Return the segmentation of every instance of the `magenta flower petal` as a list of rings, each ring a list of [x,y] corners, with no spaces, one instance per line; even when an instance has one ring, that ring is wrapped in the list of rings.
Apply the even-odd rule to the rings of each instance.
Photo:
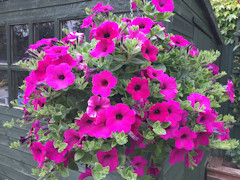
[[[80,142],[81,138],[79,134],[76,130],[72,129],[69,129],[65,131],[63,135],[65,139],[64,140],[65,143],[68,143],[67,149],[70,150],[76,145],[79,146],[81,146]]]
[[[109,172],[116,171],[116,169],[119,164],[117,150],[116,148],[112,148],[112,150],[105,152],[100,151],[96,153],[99,163],[104,167],[109,166],[110,169]]]
[[[147,160],[140,156],[135,156],[132,161],[132,165],[133,167],[134,173],[138,174],[138,176],[144,176],[144,173],[145,167],[148,163],[148,162]]]
[[[111,89],[115,87],[117,83],[117,78],[113,76],[112,77],[112,73],[108,71],[102,71],[102,72],[93,76],[92,81],[93,86],[92,91],[93,94],[96,95],[101,95],[103,97],[108,97],[111,93]]]
[[[34,158],[34,160],[38,162],[39,163],[39,167],[42,167],[42,165],[45,160],[45,146],[42,145],[41,142],[35,142],[28,148],[30,148]]]
[[[234,85],[232,81],[233,80],[228,79],[227,88],[227,92],[226,92],[229,96],[231,102],[234,103],[234,96],[235,94]]]
[[[152,121],[156,121],[163,122],[168,115],[169,114],[168,110],[165,106],[164,104],[160,103],[156,103],[156,104],[150,107],[149,112],[149,119]]]
[[[199,103],[200,104],[199,109],[204,105],[205,108],[210,108],[211,104],[209,98],[208,98],[205,96],[198,93],[191,93],[193,94],[189,94],[191,95],[187,97],[187,100],[191,102],[191,104],[193,107],[194,108],[196,103]]]
[[[198,136],[194,133],[196,132],[190,131],[192,130],[188,127],[181,127],[183,128],[179,128],[181,129],[175,132],[175,145],[178,149],[182,149],[183,148],[187,150],[192,150],[194,147],[194,141],[197,137]]]
[[[185,158],[185,163],[186,167],[189,167],[191,162],[191,166],[193,166],[193,167],[200,163],[203,157],[203,152],[201,150],[197,149],[195,150],[194,150],[197,154],[195,157],[194,155],[190,161],[190,164],[189,161],[189,157],[188,153],[187,156]],[[194,161],[194,165],[193,163]]]
[[[158,76],[158,80],[160,83],[160,93],[164,95],[166,100],[174,99],[176,96],[178,92],[177,88],[177,84],[175,80],[175,78],[171,77],[170,77],[166,74],[163,75],[159,77]]]
[[[146,40],[142,45],[141,51],[143,55],[143,57],[145,57],[148,61],[152,62],[157,60],[158,48],[153,45],[152,45],[150,40]]]
[[[161,13],[168,12],[172,12],[174,8],[173,1],[174,0],[152,0],[153,5],[155,5],[157,10]]]
[[[110,100],[107,98],[106,97],[92,96],[88,101],[87,113],[89,117],[96,118],[98,113],[99,112],[105,109],[106,109],[111,106]]]
[[[85,134],[89,134],[91,136],[93,135],[91,134],[93,127],[94,129],[94,124],[96,120],[95,118],[92,118],[87,115],[87,113],[84,113],[81,119],[79,120],[75,120],[76,125],[79,126],[79,132],[80,136],[84,135]]]
[[[188,151],[184,149],[180,149],[177,148],[173,149],[170,153],[170,159],[169,161],[171,165],[173,165],[178,162],[184,161],[184,154],[188,152]]]
[[[179,124],[177,124],[174,126],[171,125],[164,130],[166,130],[166,134],[164,135],[160,135],[160,138],[161,136],[164,140],[173,139],[175,137],[175,133],[178,129],[179,128]]]
[[[57,66],[52,65],[48,66],[47,71],[46,83],[51,87],[55,89],[56,90],[64,89],[68,87],[68,86],[73,84],[75,79],[75,76],[71,71],[72,68],[67,64],[65,63],[63,63]]]
[[[86,169],[86,171],[80,174],[82,175],[79,176],[79,180],[83,180],[88,177],[91,177],[92,175],[92,170],[90,169]]]
[[[132,98],[136,101],[146,98],[148,98],[150,94],[150,92],[148,88],[149,84],[148,86],[148,80],[146,79],[142,79],[138,77],[134,77],[130,80],[132,81],[127,85],[127,92],[132,95]]]
[[[48,141],[45,146],[46,148],[46,157],[51,160],[55,161],[55,164],[62,162],[63,162],[67,159],[65,158],[64,158],[67,152],[67,150],[66,149],[60,153],[59,153],[57,148],[55,148],[53,144],[54,143],[54,139],[53,141]]]
[[[117,132],[121,133],[122,131],[126,133],[130,131],[131,129],[131,125],[134,124],[135,120],[135,116],[134,111],[130,109],[127,105],[122,103],[119,103],[114,106],[111,106],[107,109],[106,114],[108,118],[106,124],[109,129],[113,132]]]
[[[113,41],[111,40],[105,39],[103,39],[99,42],[98,42],[95,48],[96,49],[93,49],[90,53],[91,56],[96,58],[99,59],[100,57],[104,57],[113,52],[114,52],[115,48],[115,45]]]
[[[211,70],[213,75],[218,75],[219,73],[219,67],[213,63],[211,63],[207,65],[207,68],[210,72]]]
[[[164,70],[159,70],[152,68],[154,67],[149,66],[148,67],[142,70],[141,73],[142,77],[149,78],[150,80],[159,78],[160,77],[164,74],[163,71]]]
[[[196,148],[198,148],[199,145],[206,146],[210,145],[209,144],[209,136],[213,133],[205,132],[198,132],[197,135],[197,137],[194,142],[195,145],[193,146]]]
[[[118,24],[116,22],[107,21],[103,22],[97,29],[96,27],[95,38],[97,40],[103,40],[101,39],[111,40],[115,38],[119,35]]]
[[[151,27],[155,24],[152,20],[153,19],[148,18],[144,18],[138,17],[134,19],[130,25],[131,26],[139,26],[139,30],[144,33],[147,34],[150,32]]]
[[[185,47],[186,46],[190,43],[189,42],[181,36],[177,35],[173,36],[171,36],[170,39],[175,46]]]
[[[148,174],[149,174],[154,176],[158,176],[156,175],[160,173],[159,168],[152,165],[149,167],[148,166],[147,173]]]

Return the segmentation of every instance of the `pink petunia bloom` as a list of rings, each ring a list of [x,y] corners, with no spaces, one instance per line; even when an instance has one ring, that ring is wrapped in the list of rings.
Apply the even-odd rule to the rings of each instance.
[[[161,13],[168,12],[172,12],[174,9],[173,0],[152,0],[153,5],[155,5],[157,10]]]
[[[150,80],[159,78],[161,76],[164,74],[163,71],[164,70],[159,70],[152,68],[154,67],[149,66],[145,68],[141,71],[141,73],[142,77],[149,78]]]
[[[197,137],[196,133],[192,131],[191,130],[189,127],[181,127],[183,128],[179,128],[181,129],[175,132],[175,145],[178,149],[182,149],[183,148],[187,150],[192,150],[194,147],[194,141]]]
[[[164,140],[173,139],[175,137],[175,133],[178,129],[179,128],[179,124],[177,124],[174,126],[171,125],[164,130],[166,130],[166,134],[164,135],[160,135],[160,138],[161,136]]]
[[[49,62],[47,61],[38,61],[38,68],[32,72],[35,74],[37,81],[44,81],[46,77],[46,70],[49,65]]]
[[[63,63],[57,66],[53,65],[48,66],[46,73],[47,73],[46,79],[46,83],[51,87],[55,89],[56,91],[58,90],[67,88],[68,86],[73,84],[75,79],[75,75],[71,72],[72,68],[67,64],[65,63]]]
[[[29,76],[25,78],[26,90],[25,88],[23,99],[24,97],[24,102],[22,103],[27,104],[29,100],[28,98],[33,92],[37,92],[36,91],[37,84],[36,77],[35,73],[32,72]]]
[[[210,145],[209,144],[209,136],[212,134],[208,132],[199,132],[195,134],[197,134],[197,137],[194,142],[195,145],[193,146],[196,148],[198,148],[199,145],[206,146]]]
[[[137,9],[138,6],[136,6],[138,5],[134,2],[131,3],[131,7],[133,10]]]
[[[147,39],[146,35],[142,32],[140,30],[136,30],[134,31],[130,29],[129,30],[129,35],[127,36],[126,37],[130,39],[134,39],[134,38],[138,40],[139,42],[138,46],[139,45],[143,45],[141,44],[147,40]]]
[[[152,121],[156,121],[163,122],[168,115],[169,114],[168,110],[165,106],[164,104],[160,103],[156,103],[156,104],[150,107],[149,112],[149,119]]]
[[[116,171],[116,169],[119,164],[117,150],[116,148],[112,148],[112,150],[105,152],[100,151],[96,153],[99,163],[104,167],[109,166],[110,170],[108,171],[111,172]]]
[[[160,93],[164,95],[166,101],[167,100],[173,99],[175,98],[177,93],[178,93],[177,86],[177,84],[174,77],[170,77],[166,74],[163,75],[159,77],[158,78],[159,83],[160,81],[160,86],[159,86],[161,90],[160,89]]]
[[[165,122],[171,122],[171,126],[175,126],[181,121],[182,117],[183,110],[181,109],[180,108],[180,103],[176,101],[172,100],[170,100],[167,102],[163,101],[162,104],[166,107],[169,114],[167,115],[164,121]]]
[[[42,145],[41,142],[35,142],[33,143],[32,143],[30,147],[28,148],[30,148],[34,158],[34,160],[38,162],[39,163],[39,167],[41,168],[43,167],[43,163],[45,160],[45,146]]]
[[[98,42],[95,48],[96,49],[93,49],[90,53],[91,56],[96,58],[99,59],[100,57],[104,57],[113,52],[114,52],[115,48],[115,45],[113,41],[111,40],[103,39],[99,42]]]
[[[79,120],[75,120],[76,125],[79,126],[79,132],[80,136],[84,135],[85,134],[90,134],[88,135],[93,136],[92,133],[91,134],[93,127],[94,129],[94,124],[96,120],[95,118],[92,118],[87,115],[87,113],[84,113],[81,119]]]
[[[138,77],[134,77],[130,80],[132,81],[127,85],[127,92],[132,95],[132,98],[136,101],[140,100],[144,98],[148,98],[150,94],[150,92],[148,88],[149,84],[148,85],[148,80],[146,79],[142,79]]]
[[[154,23],[152,19],[145,17],[147,18],[145,18],[138,17],[134,19],[130,25],[131,26],[139,26],[139,30],[145,34],[147,34],[151,31],[150,30],[155,23]]]
[[[106,126],[106,122],[108,118],[106,115],[106,111],[108,110],[104,109],[99,112],[93,127],[91,130],[90,134],[93,134],[91,135],[97,138],[101,138],[105,139],[111,137],[111,133],[110,129]]]
[[[107,98],[105,97],[93,96],[89,98],[88,102],[87,113],[89,117],[96,118],[98,113],[99,112],[103,110],[104,109],[106,109],[111,106],[110,100]]]
[[[36,50],[41,47],[41,48],[45,49],[49,49],[50,48],[55,44],[53,44],[54,40],[56,42],[59,40],[56,38],[51,38],[47,39],[42,39],[36,42],[36,44],[30,45],[29,49]]]
[[[186,46],[190,43],[189,42],[181,36],[177,35],[173,36],[171,36],[170,39],[175,46],[185,47]]]
[[[132,19],[128,18],[121,18],[122,21],[126,23],[131,23],[132,21]]]
[[[117,23],[116,22],[106,21],[101,24],[100,25],[97,29],[96,27],[95,38],[96,40],[100,40],[104,39],[108,40],[112,40],[118,36],[119,34],[119,30],[118,30],[119,28]]]
[[[136,104],[132,105],[134,106],[132,107],[134,112],[135,112],[136,118],[139,118],[140,121],[142,121],[146,119],[148,115],[148,108],[145,107],[145,106],[150,104],[148,100],[146,99],[143,99],[139,100]],[[144,115],[144,117],[141,117],[141,111],[143,111]]]
[[[33,129],[34,131],[34,135],[36,136],[36,140],[38,140],[39,136],[39,134],[38,133],[41,127],[41,122],[39,120],[35,120],[35,123],[33,123],[31,128],[30,131],[29,135],[32,135]]]
[[[137,174],[139,176],[144,176],[144,171],[145,167],[148,163],[148,161],[141,156],[135,156],[132,161],[133,170],[134,170],[133,172]]]
[[[54,144],[54,140],[52,141],[48,141],[45,146],[46,150],[46,157],[50,160],[51,160],[55,161],[55,164],[63,162],[66,160],[65,156],[67,152],[67,150],[66,149],[60,153],[59,153],[57,148],[55,148],[53,144]]]
[[[206,108],[204,109],[209,108],[210,108],[211,104],[209,98],[208,98],[205,96],[198,93],[191,93],[193,94],[189,94],[191,95],[187,97],[187,100],[191,102],[192,107],[195,108],[195,104],[198,103],[200,104],[199,109],[203,106]]]
[[[227,88],[227,92],[226,92],[229,96],[231,102],[234,103],[234,96],[235,94],[234,85],[232,81],[233,80],[228,79]]]
[[[122,103],[119,103],[114,106],[111,106],[107,109],[106,114],[108,118],[106,123],[108,128],[113,132],[117,132],[121,133],[123,130],[125,134],[131,130],[131,125],[134,124],[135,120],[135,116],[134,111],[130,109],[127,105]]]
[[[147,40],[142,44],[141,51],[143,55],[143,57],[145,57],[148,61],[153,62],[157,60],[158,48],[153,45],[152,45],[150,40]]]
[[[63,135],[65,139],[64,138],[64,142],[68,144],[67,149],[70,151],[75,145],[81,147],[81,146],[80,142],[81,138],[79,134],[80,133],[73,129],[69,129],[65,131]]]
[[[222,122],[215,122],[213,125],[213,132],[217,134],[217,138],[221,140],[222,141],[229,140],[230,136],[229,135],[229,130],[227,127],[225,130],[224,125],[224,123]]]
[[[113,7],[109,5],[105,5],[105,6],[98,7],[96,10],[96,12],[109,12],[109,10],[114,10],[114,8]]]
[[[185,110],[183,110],[182,117],[180,121],[179,122],[180,125],[185,126],[187,122],[187,116],[190,114]]]
[[[67,34],[68,35],[61,40],[61,41],[65,43],[66,44],[71,43],[69,44],[75,45],[75,42],[81,43],[83,41],[84,35],[83,33],[79,33],[75,31],[72,32]]]
[[[79,176],[79,180],[83,180],[88,177],[91,177],[92,175],[92,170],[90,169],[86,169],[86,171],[80,174],[82,175]]]
[[[218,114],[213,110],[209,108],[210,109],[205,109],[205,111],[204,112],[200,112],[198,117],[196,121],[199,124],[201,124],[205,126],[208,133],[209,132],[211,133],[213,130],[213,124],[214,122],[217,118]]]
[[[200,53],[196,48],[195,46],[192,46],[192,48],[189,52],[192,57],[194,57]]]
[[[153,165],[152,164],[149,168],[148,166],[147,173],[148,174],[153,175],[154,176],[158,176],[156,175],[160,173],[159,168]]]
[[[77,65],[77,61],[73,59],[73,58],[70,54],[66,54],[62,56],[58,56],[58,58],[57,59],[53,59],[51,58],[47,55],[44,56],[44,61],[45,61],[50,65],[59,65],[63,63],[67,63],[69,66],[74,67]]]
[[[79,27],[83,28],[87,28],[90,27],[93,23],[93,18],[92,20],[93,16],[89,16],[83,20],[83,24]]]
[[[210,72],[211,70],[213,75],[218,75],[219,73],[219,67],[213,63],[211,63],[207,65],[207,68]]]
[[[188,151],[184,149],[180,149],[177,148],[173,149],[170,153],[170,157],[169,161],[171,165],[173,165],[178,162],[184,161],[184,154],[188,152]]]
[[[34,110],[36,111],[42,107],[43,107],[47,100],[46,98],[35,98],[32,103],[34,106]]]
[[[103,97],[108,97],[111,93],[111,89],[115,87],[117,83],[117,78],[113,76],[112,77],[112,73],[108,71],[102,71],[102,72],[93,76],[92,81],[93,86],[92,89],[92,93],[95,95],[101,95]]]
[[[136,138],[136,136],[139,132],[138,128],[140,127],[142,123],[141,118],[140,116],[139,118],[139,116],[135,114],[135,120],[134,124],[132,124],[131,128],[131,132],[134,134],[132,138]],[[132,133],[128,134],[131,135],[131,134]]]
[[[191,158],[189,163],[189,157],[188,153],[187,156],[185,158],[185,163],[186,167],[189,167],[191,162],[191,166],[195,166],[200,163],[203,157],[203,152],[201,150],[197,149],[195,150],[194,151],[198,154],[194,156],[192,156],[192,160]]]
[[[53,46],[49,49],[45,51],[46,55],[44,56],[48,56],[51,60],[52,58],[52,61],[56,60],[61,57],[69,53],[67,51],[69,47],[67,46],[55,46],[57,45]]]

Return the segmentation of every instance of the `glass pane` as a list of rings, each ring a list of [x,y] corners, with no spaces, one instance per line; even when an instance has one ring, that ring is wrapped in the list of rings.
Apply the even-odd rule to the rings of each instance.
[[[23,86],[23,81],[29,74],[29,72],[22,71],[20,72],[13,72],[13,80],[14,84],[13,82],[14,93],[14,97],[12,98],[17,99],[18,99],[18,103],[21,104],[23,103],[23,91],[19,88],[22,84]]]
[[[66,21],[62,21],[61,24],[61,29],[69,29],[70,31],[74,31],[82,33],[84,33],[84,29],[81,29],[80,27],[83,21],[84,20],[64,20]],[[66,36],[65,33],[62,32],[61,35],[62,33],[62,38]]]
[[[7,51],[6,46],[6,31],[5,27],[0,27],[0,63],[7,63],[7,59],[6,54],[7,54],[6,51]]]
[[[12,63],[15,63],[22,59],[24,56],[25,52],[28,48],[29,44],[28,45],[29,37],[29,29],[28,25],[16,25],[11,27],[11,45]]]
[[[34,42],[35,42],[44,38],[54,38],[54,22],[46,22],[42,23],[38,23],[34,24]]]
[[[8,82],[7,75],[7,71],[2,71],[1,69],[0,74],[0,103],[3,104],[8,104],[8,96],[9,98],[8,93]]]

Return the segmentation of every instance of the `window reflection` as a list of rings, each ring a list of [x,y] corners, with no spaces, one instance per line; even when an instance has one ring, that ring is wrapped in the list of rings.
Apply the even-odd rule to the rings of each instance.
[[[3,104],[8,104],[8,82],[7,75],[7,71],[0,71],[0,103]]]
[[[11,27],[11,47],[12,63],[16,63],[17,62],[23,58],[26,50],[27,50],[29,45],[28,46],[29,36],[29,29],[28,25],[16,25]]]
[[[54,38],[54,22],[46,22],[42,23],[38,23],[34,24],[34,42],[35,42],[44,38]]]
[[[6,50],[7,52],[6,45],[6,31],[5,27],[0,27],[0,63],[7,63]]]
[[[14,71],[13,74],[13,80],[14,96],[13,98],[18,100],[18,103],[21,105],[23,102],[23,91],[19,88],[22,84],[23,86],[23,81],[29,74],[29,72],[23,71],[18,72]]]
[[[81,29],[80,27],[83,21],[84,20],[64,20],[66,21],[62,21],[61,24],[61,30],[65,28],[65,29],[69,29],[71,32],[74,31],[82,33],[84,33],[84,29]],[[66,36],[66,34],[62,32],[62,34],[61,32],[62,38]]]

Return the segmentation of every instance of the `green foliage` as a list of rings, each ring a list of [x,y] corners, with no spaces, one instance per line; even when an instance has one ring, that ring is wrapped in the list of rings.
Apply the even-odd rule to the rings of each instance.
[[[106,177],[106,176],[109,172],[109,166],[104,167],[103,168],[101,164],[96,162],[94,167],[92,171],[92,175],[94,179],[95,180],[100,180]]]
[[[212,7],[214,11],[215,15],[217,19],[219,28],[221,33],[224,38],[225,42],[225,44],[233,44],[234,42],[234,34],[236,31],[236,21],[238,17],[238,13],[240,12],[240,4],[238,0],[211,0]]]

